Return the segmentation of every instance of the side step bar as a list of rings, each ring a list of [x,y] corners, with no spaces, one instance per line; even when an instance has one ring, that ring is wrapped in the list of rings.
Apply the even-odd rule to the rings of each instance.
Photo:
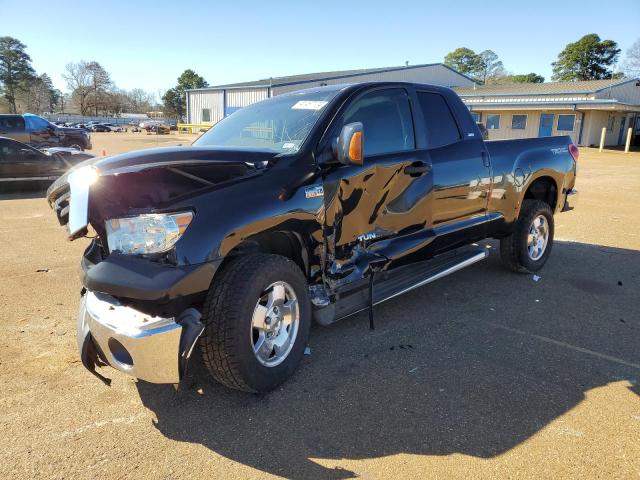
[[[374,301],[374,305],[376,305],[420,287],[449,275],[478,262],[485,259],[488,255],[488,251],[484,249],[475,253],[471,252],[472,253],[462,256],[467,258],[459,259],[457,263],[455,263],[455,258],[451,265],[445,266],[437,272],[431,272],[428,276],[414,284],[405,288],[382,299]]]
[[[475,249],[441,259],[435,259],[406,266],[387,272],[380,272],[376,274],[372,294],[374,306],[376,305],[442,278],[480,261],[488,256],[487,249]],[[335,303],[313,311],[314,320],[323,325],[327,325],[364,310],[368,308],[369,302],[368,278],[364,280],[349,293],[344,295]]]

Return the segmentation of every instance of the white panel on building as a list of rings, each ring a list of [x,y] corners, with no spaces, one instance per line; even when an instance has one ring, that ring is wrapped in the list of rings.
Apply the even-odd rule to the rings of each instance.
[[[224,116],[224,91],[194,90],[187,92],[187,101],[188,123],[199,124],[214,124],[221,120]]]
[[[620,83],[609,88],[606,88],[596,92],[596,98],[605,99],[615,99],[622,103],[625,103],[635,105],[640,105],[640,79],[633,79],[628,81]]]
[[[425,83],[450,87],[454,86],[469,87],[473,86],[474,82],[458,73],[442,65],[429,65],[420,67],[409,67],[386,71],[360,75],[346,76],[342,76],[338,78],[314,80],[309,82],[278,86],[276,83],[273,89],[274,96],[293,91],[325,85],[372,82],[379,81],[402,81],[418,83]]]
[[[269,88],[244,88],[242,89],[230,89],[226,90],[226,100],[225,105],[227,109],[235,109],[244,107],[265,99],[269,97]]]

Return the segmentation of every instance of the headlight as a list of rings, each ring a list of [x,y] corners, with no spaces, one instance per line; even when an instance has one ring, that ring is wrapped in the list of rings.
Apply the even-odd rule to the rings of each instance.
[[[178,241],[185,231],[193,218],[192,212],[184,212],[169,214],[145,214],[135,217],[112,219],[106,221],[107,240],[110,252],[117,251],[124,254],[147,254],[164,252],[170,249]]]

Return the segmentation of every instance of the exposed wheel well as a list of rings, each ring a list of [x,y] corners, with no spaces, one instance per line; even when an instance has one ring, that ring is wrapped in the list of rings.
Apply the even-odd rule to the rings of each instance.
[[[537,179],[528,187],[524,195],[524,199],[534,199],[543,201],[549,205],[553,211],[555,211],[558,197],[558,191],[556,183],[554,179],[548,176],[544,176]]]
[[[308,254],[304,243],[298,234],[294,232],[280,231],[257,234],[245,240],[235,247],[227,256],[221,267],[230,260],[237,256],[252,252],[257,252],[275,254],[283,256],[292,260],[298,265],[306,277],[308,276],[309,268]]]

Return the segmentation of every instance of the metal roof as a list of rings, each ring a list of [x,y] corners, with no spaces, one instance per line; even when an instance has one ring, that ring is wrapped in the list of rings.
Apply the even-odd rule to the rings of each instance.
[[[637,81],[637,79],[610,79],[606,80],[598,80],[566,82],[524,83],[497,85],[487,85],[474,87],[455,87],[454,90],[461,96],[492,96],[515,95],[533,95],[556,94],[587,94],[594,93],[615,86],[632,81]]]
[[[403,66],[334,71],[313,73],[270,78],[246,82],[220,85],[188,90],[189,91],[198,91],[249,88],[264,87],[272,87],[306,83],[327,80],[331,80],[371,74],[397,71],[411,69],[440,66],[450,70],[465,78],[472,80],[471,78],[442,63],[426,64]]]

